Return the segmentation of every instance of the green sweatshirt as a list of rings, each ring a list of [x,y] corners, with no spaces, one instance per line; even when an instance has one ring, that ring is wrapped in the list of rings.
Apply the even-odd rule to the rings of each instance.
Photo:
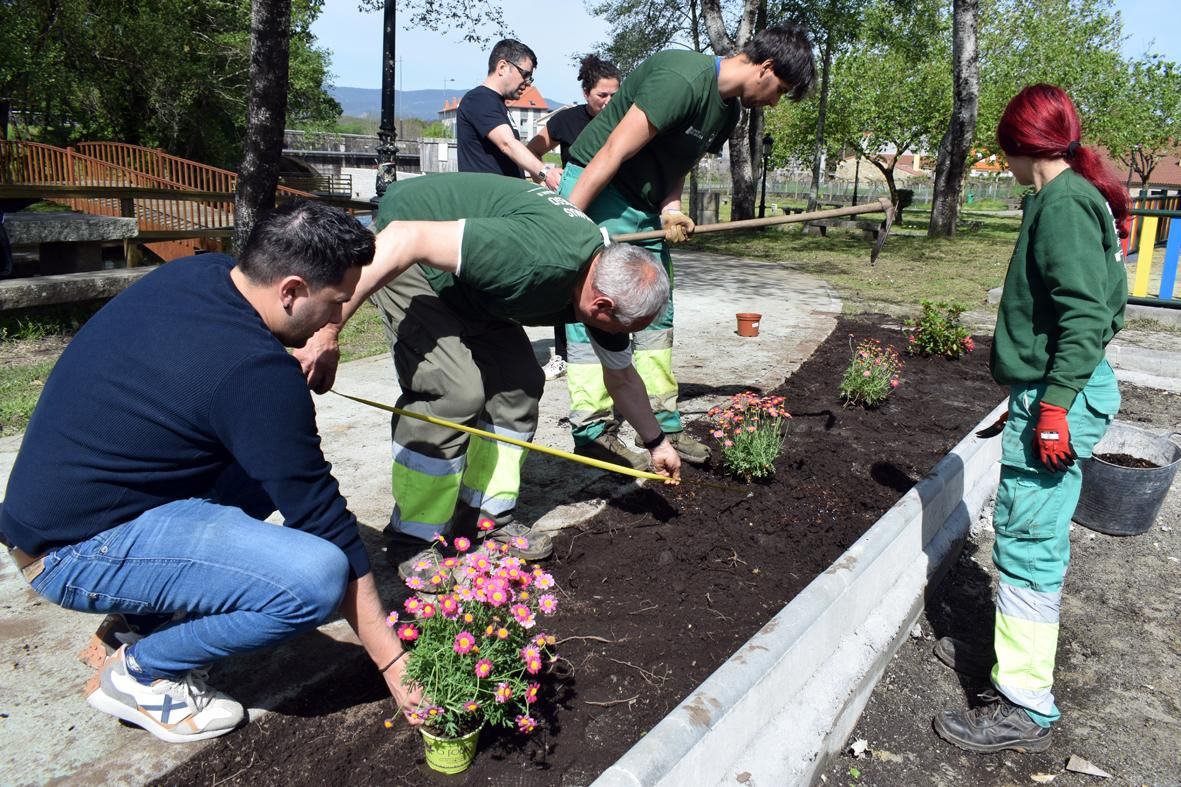
[[[991,368],[994,379],[1003,384],[1047,382],[1044,401],[1068,409],[1104,356],[1105,347],[1122,327],[1128,290],[1115,221],[1102,194],[1084,178],[1068,168],[1026,200],[1021,229],[1004,284],[992,349]]]

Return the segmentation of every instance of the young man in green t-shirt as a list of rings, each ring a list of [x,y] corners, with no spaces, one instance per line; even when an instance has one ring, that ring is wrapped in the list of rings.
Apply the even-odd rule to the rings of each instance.
[[[390,185],[377,215],[377,250],[373,264],[366,268],[340,323],[327,325],[297,355],[315,392],[331,387],[339,355],[335,341],[342,325],[370,295],[383,315],[401,388],[397,407],[528,441],[535,433],[544,378],[522,325],[544,326],[576,322],[585,326],[603,368],[602,375],[619,408],[649,449],[654,470],[677,478],[681,460],[648,407],[643,382],[632,365],[629,332],[642,329],[664,309],[670,287],[664,269],[647,251],[625,244],[607,245],[604,232],[563,198],[539,185],[491,174],[457,173],[426,176]],[[541,560],[553,551],[549,537],[513,522],[524,449],[413,419],[392,417],[394,507],[386,537],[403,577],[411,573],[434,534],[470,532],[478,525],[483,535],[512,544],[522,557]]]
[[[558,191],[613,235],[664,228],[665,240],[644,245],[659,255],[672,281],[671,258],[667,244],[686,240],[694,224],[680,209],[685,177],[705,152],[719,153],[739,120],[741,109],[776,105],[784,94],[797,101],[808,93],[814,78],[812,46],[805,29],[793,25],[763,29],[736,55],[725,58],[679,50],[662,51],[643,62],[626,79],[610,103],[595,117],[575,142]],[[571,396],[571,421],[576,453],[639,467],[645,458],[619,440],[612,414],[613,404],[583,330],[572,324],[567,328],[569,351],[567,378]],[[645,330],[635,335],[635,364],[647,388],[651,408],[682,459],[699,464],[709,458],[709,448],[685,434],[677,403],[678,385],[672,370],[673,304],[671,297],[663,314]]]

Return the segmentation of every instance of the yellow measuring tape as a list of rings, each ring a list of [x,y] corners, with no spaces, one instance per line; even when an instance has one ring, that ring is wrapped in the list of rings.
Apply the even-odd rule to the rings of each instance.
[[[332,392],[344,398],[401,416],[409,417],[435,425],[461,431],[489,439],[502,442],[604,470],[638,478],[669,482],[670,478],[653,472],[638,470],[595,459],[580,456],[572,453],[501,435],[438,418],[350,395],[332,389]]]

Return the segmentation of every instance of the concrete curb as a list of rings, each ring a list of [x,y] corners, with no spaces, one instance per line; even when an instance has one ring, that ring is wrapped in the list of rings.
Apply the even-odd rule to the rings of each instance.
[[[970,526],[999,483],[1000,440],[981,440],[970,433],[833,565],[805,589],[649,733],[594,782],[595,787],[701,784],[783,785],[812,783],[828,758],[842,747],[890,658],[903,641],[921,608],[927,585],[936,583],[958,554]],[[1007,406],[1004,402],[980,422],[980,428],[993,422]]]

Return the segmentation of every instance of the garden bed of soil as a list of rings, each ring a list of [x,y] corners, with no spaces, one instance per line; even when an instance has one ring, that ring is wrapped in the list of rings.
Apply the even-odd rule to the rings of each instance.
[[[901,386],[878,410],[842,409],[836,392],[851,355],[850,338],[875,338],[901,349],[901,331],[873,315],[841,319],[833,333],[776,392],[794,417],[773,478],[750,486],[725,479],[718,467],[685,468],[681,486],[640,488],[616,499],[594,519],[558,535],[549,567],[562,590],[562,606],[552,623],[561,659],[543,690],[538,729],[529,738],[486,729],[473,767],[462,776],[444,777],[425,769],[419,737],[400,722],[390,731],[382,723],[393,711],[383,684],[362,653],[351,653],[329,681],[306,690],[246,728],[217,741],[159,782],[170,784],[449,784],[578,785],[591,783],[820,573],[824,571],[1005,396],[988,374],[989,339],[977,339],[977,349],[958,361],[904,357]],[[727,483],[729,491],[693,483],[698,479]],[[704,437],[704,422],[691,427]]]

